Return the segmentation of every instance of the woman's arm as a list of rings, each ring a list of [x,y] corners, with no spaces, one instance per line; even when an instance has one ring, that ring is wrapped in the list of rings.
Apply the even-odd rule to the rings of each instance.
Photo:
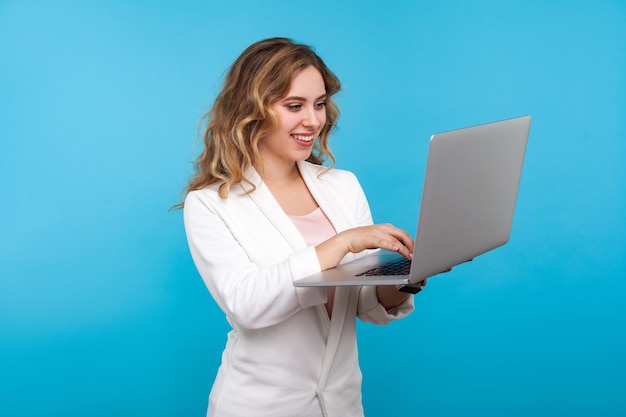
[[[378,224],[358,227],[341,232],[315,247],[322,270],[336,267],[347,253],[358,253],[368,249],[386,249],[394,252],[398,252],[411,260],[413,252],[413,240],[407,232],[389,224]],[[410,297],[408,293],[398,291],[395,286],[384,285],[376,287],[376,294],[381,305],[387,310],[397,307]]]
[[[215,202],[201,193],[194,192],[189,194],[185,202],[184,211],[185,228],[191,253],[197,268],[212,296],[231,321],[245,328],[261,328],[273,325],[283,321],[302,309],[326,302],[326,294],[323,288],[295,288],[292,281],[321,271],[314,247],[294,252],[282,238],[269,235],[266,230],[258,230],[260,225],[249,233],[250,228],[233,221],[229,222],[225,221]],[[266,260],[273,256],[276,260],[262,266],[252,262],[244,247],[254,244],[256,252],[267,251]],[[233,206],[228,206],[228,214],[232,215]],[[240,219],[239,212],[235,218]],[[237,229],[235,233],[230,227]]]
[[[381,248],[400,253],[410,259],[413,251],[413,241],[408,233],[391,225],[379,225],[365,226],[347,230],[336,235],[315,248],[323,270],[336,266],[347,253],[358,253],[364,250]],[[385,309],[389,310],[401,304],[409,297],[408,293],[398,291],[395,286],[378,286],[376,292],[379,301]]]
[[[413,241],[410,235],[405,231],[390,224],[379,224],[352,228],[339,233],[317,246],[316,250],[322,270],[329,269],[338,265],[345,255],[349,253],[359,253],[368,249],[386,249],[390,251],[398,252],[404,256],[410,259],[413,251]]]
[[[358,226],[341,232],[316,247],[318,257],[322,270],[331,268],[339,264],[345,255],[349,253],[358,253],[368,249],[376,249],[381,248],[398,252],[410,259],[413,251],[413,241],[410,235],[406,232],[389,224],[373,225],[370,209],[364,193],[357,179],[353,177],[354,184],[349,190],[354,194],[349,201],[354,203],[354,214]],[[397,291],[395,286],[379,286],[376,290],[378,300],[385,310],[389,310],[401,304],[408,298],[409,294]]]

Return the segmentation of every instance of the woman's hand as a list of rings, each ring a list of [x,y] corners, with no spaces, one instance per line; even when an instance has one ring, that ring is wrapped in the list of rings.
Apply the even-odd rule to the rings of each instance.
[[[331,268],[337,265],[346,254],[351,253],[358,253],[368,249],[385,249],[391,251],[398,252],[411,260],[414,242],[410,235],[405,231],[390,224],[378,224],[376,225],[366,226],[349,229],[339,233],[316,247],[317,255],[323,270]]]

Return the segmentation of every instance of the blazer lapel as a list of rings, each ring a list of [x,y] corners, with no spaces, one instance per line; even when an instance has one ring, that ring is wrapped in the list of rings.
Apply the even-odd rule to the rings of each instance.
[[[303,178],[309,190],[320,207],[332,224],[335,229],[338,233],[354,226],[349,218],[345,214],[344,206],[337,200],[335,195],[323,187],[322,180],[318,176],[319,170],[304,161],[298,161],[298,167]]]
[[[254,185],[256,189],[247,195],[276,229],[287,241],[294,251],[300,250],[306,248],[306,243],[294,224],[278,203],[267,186],[262,180],[254,168],[251,167],[246,170],[245,175]],[[244,182],[239,184],[244,193],[252,190],[251,185]]]

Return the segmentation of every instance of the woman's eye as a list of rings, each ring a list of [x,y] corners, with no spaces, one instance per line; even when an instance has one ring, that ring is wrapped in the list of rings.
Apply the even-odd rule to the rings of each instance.
[[[315,106],[317,109],[321,109],[325,107],[326,106],[326,102],[324,101],[320,102],[319,102],[315,104]]]
[[[296,111],[300,109],[301,108],[301,104],[288,104],[287,106],[288,110],[292,111]]]

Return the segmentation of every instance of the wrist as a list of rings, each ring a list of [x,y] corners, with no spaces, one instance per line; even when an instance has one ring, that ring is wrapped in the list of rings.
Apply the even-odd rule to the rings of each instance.
[[[337,266],[346,254],[350,252],[348,244],[344,234],[341,232],[327,240],[316,246],[316,250],[322,270],[325,270]]]

